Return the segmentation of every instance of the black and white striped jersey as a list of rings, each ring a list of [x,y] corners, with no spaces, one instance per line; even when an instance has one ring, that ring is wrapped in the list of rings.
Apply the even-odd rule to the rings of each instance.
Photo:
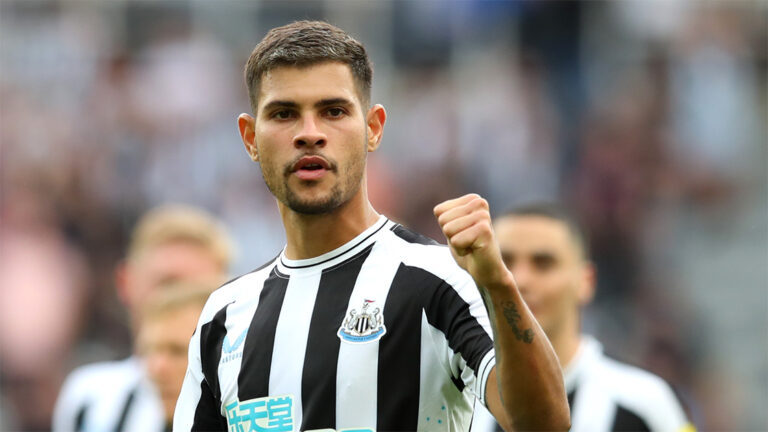
[[[284,431],[326,429],[368,431],[421,430],[468,430],[476,396],[484,404],[485,382],[495,362],[490,322],[473,279],[454,262],[449,249],[382,217],[374,225],[342,247],[310,260],[289,260],[282,254],[264,267],[228,283],[211,294],[190,345],[189,367],[175,413],[174,430]]]
[[[671,432],[694,431],[693,426],[689,423],[681,406],[669,385],[659,377],[646,371],[614,360],[604,355],[602,345],[592,337],[583,335],[578,354],[564,370],[565,385],[571,410],[572,432],[642,431],[661,432]],[[472,432],[489,432],[502,430],[487,410],[481,407],[477,409],[472,426]]]
[[[124,431],[161,432],[166,429],[165,415],[162,401],[146,373],[140,359],[133,357],[121,361],[101,362],[82,366],[71,373],[67,378],[61,390],[55,406],[52,428],[53,432]]]

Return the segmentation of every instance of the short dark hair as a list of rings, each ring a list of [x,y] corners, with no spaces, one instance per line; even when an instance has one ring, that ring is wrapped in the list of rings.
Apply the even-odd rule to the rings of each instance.
[[[549,218],[559,222],[566,226],[574,240],[574,242],[584,258],[589,258],[589,248],[588,239],[580,224],[574,215],[561,205],[553,202],[535,202],[520,205],[513,207],[495,218],[500,219],[505,217],[526,216],[533,216]]]
[[[244,75],[252,111],[256,113],[261,81],[264,73],[281,66],[305,67],[325,62],[340,62],[349,66],[356,82],[361,100],[365,106],[370,100],[373,68],[363,45],[341,29],[323,21],[297,21],[290,24],[271,29],[253,50],[247,62]]]

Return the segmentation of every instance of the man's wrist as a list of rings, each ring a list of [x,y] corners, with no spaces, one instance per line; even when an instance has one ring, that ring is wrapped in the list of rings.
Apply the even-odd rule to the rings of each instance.
[[[512,273],[508,270],[505,267],[498,276],[481,284],[482,287],[492,299],[507,299],[510,295],[515,293],[518,289]]]

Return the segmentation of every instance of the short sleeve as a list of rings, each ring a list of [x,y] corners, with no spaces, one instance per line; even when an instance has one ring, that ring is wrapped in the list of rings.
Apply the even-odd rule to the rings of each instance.
[[[452,379],[460,391],[467,387],[485,405],[485,388],[488,377],[495,363],[495,355],[489,318],[478,289],[473,280],[467,273],[457,267],[445,280],[433,275],[434,283],[425,308],[428,323],[444,334],[447,341],[446,351],[444,355],[452,375]]]

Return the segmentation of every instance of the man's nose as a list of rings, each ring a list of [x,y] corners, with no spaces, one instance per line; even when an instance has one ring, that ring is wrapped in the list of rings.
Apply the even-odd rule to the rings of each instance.
[[[301,127],[294,139],[294,144],[296,147],[315,146],[324,146],[327,141],[327,136],[319,129],[317,119],[313,116],[304,116],[301,122]]]

